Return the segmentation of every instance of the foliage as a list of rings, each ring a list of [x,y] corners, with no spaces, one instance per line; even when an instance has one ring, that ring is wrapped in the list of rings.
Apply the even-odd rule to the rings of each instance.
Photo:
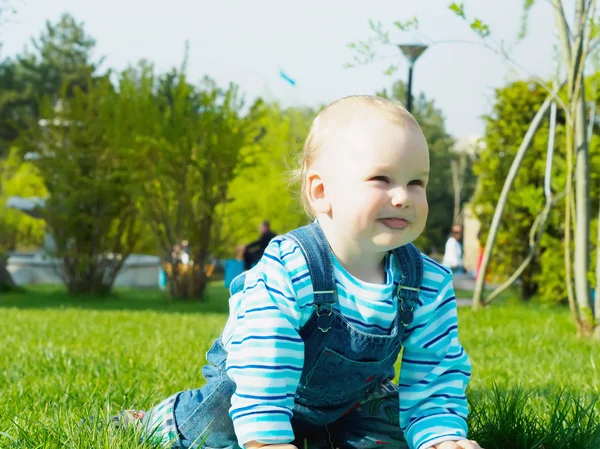
[[[302,208],[299,198],[299,186],[289,185],[288,170],[294,166],[315,113],[309,109],[291,109],[283,110],[276,104],[267,105],[267,112],[258,124],[265,129],[265,136],[259,143],[259,151],[244,148],[243,157],[243,164],[232,180],[229,189],[229,200],[223,208],[222,256],[228,258],[232,256],[235,246],[256,240],[259,223],[266,219],[270,220],[273,231],[281,234],[307,223],[307,218]]]
[[[41,178],[51,195],[47,213],[53,217],[48,229],[58,244],[68,282],[73,292],[108,290],[122,262],[134,248],[169,258],[172,246],[183,238],[190,241],[194,267],[190,296],[201,296],[205,283],[204,265],[211,257],[230,253],[234,245],[252,238],[261,215],[272,218],[273,226],[283,231],[296,226],[304,220],[291,195],[284,194],[286,155],[306,133],[308,117],[313,114],[300,110],[282,111],[274,104],[268,119],[259,100],[247,109],[236,85],[223,90],[206,77],[201,86],[192,86],[184,76],[185,66],[162,75],[156,75],[150,63],[145,62],[120,74],[114,88],[107,77],[95,75],[99,64],[91,60],[95,42],[72,17],[65,14],[57,24],[48,23],[38,39],[33,40],[34,52],[26,51],[14,60],[6,60],[0,66],[0,140],[7,144],[21,134],[21,155],[37,151],[44,156],[36,162]],[[255,204],[255,217],[248,221],[248,205]],[[13,212],[23,224],[28,218]],[[175,286],[176,297],[183,292]],[[230,184],[235,191],[229,195]]]
[[[32,39],[33,51],[27,49],[14,60],[8,59],[0,62],[0,158],[5,154],[13,141],[18,137],[19,131],[41,118],[39,107],[40,100],[46,97],[54,101],[61,97],[61,90],[66,89],[68,97],[75,89],[86,90],[90,76],[97,71],[101,61],[93,62],[92,55],[95,45],[95,40],[85,33],[82,23],[77,23],[74,18],[64,13],[56,25],[46,21],[45,28],[37,39]]]
[[[65,92],[57,108],[49,98],[41,106],[41,114],[47,118],[32,126],[24,141],[38,153],[35,163],[49,193],[44,212],[48,231],[54,240],[56,247],[54,255],[60,259],[59,273],[71,293],[108,293],[125,260],[135,248],[140,232],[139,222],[140,172],[131,168],[136,166],[138,155],[130,143],[135,136],[126,131],[131,119],[126,116],[126,107],[108,79],[89,80],[85,91],[75,88],[69,97]]]
[[[43,221],[30,217],[19,211],[11,209],[6,209],[6,201],[12,196],[35,197],[45,197],[47,193],[44,183],[35,165],[30,162],[23,162],[19,156],[20,150],[14,146],[7,158],[0,161],[0,210],[4,211],[0,215],[0,252],[12,251],[22,248],[34,247],[41,244],[43,240],[45,226]]]
[[[246,114],[241,113],[244,105],[237,86],[232,85],[224,90],[207,78],[200,87],[191,86],[182,72],[173,71],[160,77],[155,76],[152,66],[143,63],[139,68],[126,71],[121,77],[119,89],[123,104],[138,116],[134,128],[138,136],[135,145],[139,152],[138,167],[142,177],[142,190],[141,207],[165,258],[169,258],[174,245],[184,239],[189,241],[192,263],[181,272],[174,270],[168,272],[172,296],[201,298],[207,281],[204,266],[219,248],[223,206],[227,199],[230,181],[240,164],[243,151],[250,155],[257,150],[257,143],[264,134],[259,123],[263,113],[263,107],[260,101],[253,103]]]
[[[486,241],[492,216],[511,163],[532,118],[547,95],[546,91],[534,83],[521,81],[496,90],[496,101],[491,115],[486,117],[485,147],[475,168],[479,183],[474,202],[475,209],[482,226],[479,240]],[[503,278],[510,275],[518,267],[528,251],[529,231],[537,215],[544,207],[544,177],[549,128],[547,120],[539,129],[530,148],[525,156],[506,206],[497,239],[498,250],[494,254],[491,269],[492,277]],[[549,216],[546,232],[541,241],[537,256],[520,278],[521,294],[526,299],[537,294],[543,301],[556,302],[566,302],[566,288],[564,282],[564,250],[562,243],[564,228],[563,210],[565,201],[558,202]],[[565,189],[564,116],[559,116],[557,128],[553,166],[552,190],[558,197]],[[592,168],[592,203],[597,211],[599,195],[597,184],[600,167],[600,149],[595,135],[590,146]]]

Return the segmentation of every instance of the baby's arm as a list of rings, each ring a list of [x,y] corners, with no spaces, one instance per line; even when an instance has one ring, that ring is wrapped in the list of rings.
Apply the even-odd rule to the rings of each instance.
[[[260,444],[284,444],[293,441],[294,437],[291,424],[295,393],[304,364],[304,344],[298,333],[302,318],[302,310],[288,272],[294,269],[298,263],[299,250],[289,241],[278,238],[270,244],[258,265],[247,273],[244,290],[230,299],[232,312],[237,316],[230,318],[224,334],[226,348],[228,352],[227,372],[237,385],[233,396],[230,411],[239,445]]]
[[[468,357],[458,339],[458,326],[455,294],[452,285],[452,277],[450,273],[443,278],[436,292],[424,290],[420,297],[424,303],[416,307],[414,320],[407,330],[408,336],[405,342],[399,383],[400,405],[400,424],[412,449],[459,447],[454,445],[436,446],[443,442],[458,441],[465,440],[467,435],[466,417],[468,413],[468,405],[465,393],[465,389],[471,374],[471,365]],[[427,275],[423,285],[428,286]]]

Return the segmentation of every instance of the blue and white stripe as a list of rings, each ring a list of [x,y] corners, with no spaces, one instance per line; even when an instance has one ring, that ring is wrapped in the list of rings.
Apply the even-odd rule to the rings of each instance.
[[[294,405],[294,397],[304,362],[304,344],[298,332],[314,312],[312,286],[306,263],[299,248],[293,241],[279,237],[271,242],[257,266],[247,273],[244,289],[230,298],[230,316],[223,333],[223,342],[228,353],[227,373],[237,384],[230,411],[239,444],[255,441],[272,444],[292,442],[294,435],[290,422]],[[471,372],[470,361],[458,339],[456,304],[450,271],[424,255],[424,272],[423,283],[413,323],[408,327],[399,384],[400,404],[400,425],[404,429],[410,449],[424,449],[445,440],[458,440],[466,437],[467,428],[465,420],[468,412],[465,391]],[[400,269],[393,256],[386,259],[386,283],[381,285],[365,283],[352,276],[334,259],[334,271],[338,292],[338,302],[335,306],[353,326],[362,331],[373,334],[387,334],[396,317],[397,302],[393,294],[400,278]]]

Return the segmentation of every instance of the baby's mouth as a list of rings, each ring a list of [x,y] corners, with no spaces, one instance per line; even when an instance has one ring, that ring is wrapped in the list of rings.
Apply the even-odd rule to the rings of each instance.
[[[384,218],[380,219],[381,222],[388,227],[392,229],[396,229],[401,230],[407,228],[410,224],[408,220],[401,218],[390,217],[388,218]]]

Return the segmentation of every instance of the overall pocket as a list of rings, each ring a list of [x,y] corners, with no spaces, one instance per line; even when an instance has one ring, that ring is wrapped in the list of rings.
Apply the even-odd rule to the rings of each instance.
[[[297,400],[304,403],[319,407],[339,405],[362,397],[377,384],[397,359],[398,351],[392,351],[383,359],[379,361],[358,361],[350,359],[330,348],[326,347],[318,357],[314,366],[308,373],[305,380],[301,379],[297,392]]]

